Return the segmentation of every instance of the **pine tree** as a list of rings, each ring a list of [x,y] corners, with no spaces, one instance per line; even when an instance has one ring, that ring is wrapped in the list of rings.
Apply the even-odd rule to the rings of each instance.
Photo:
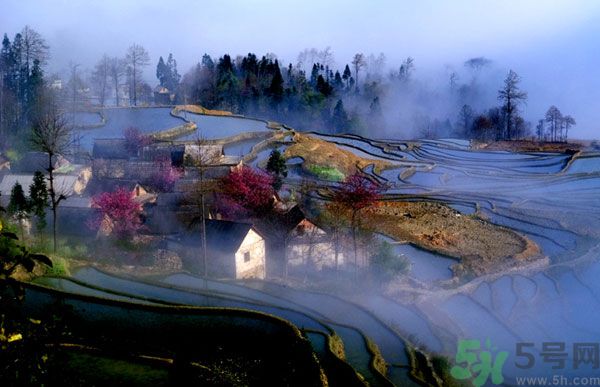
[[[274,177],[273,184],[273,188],[277,191],[281,189],[283,182],[283,178],[287,177],[287,168],[285,159],[282,155],[278,149],[274,149],[271,153],[266,166],[267,171],[271,173]]]
[[[37,219],[36,226],[39,233],[47,227],[46,216],[46,209],[49,204],[49,196],[47,188],[45,176],[42,172],[36,171],[34,175],[33,182],[29,187],[30,209]]]
[[[333,80],[334,78],[334,86],[336,90],[342,90],[344,84],[343,81],[342,77],[339,72],[340,71],[336,71]]]
[[[349,121],[348,116],[344,108],[342,100],[338,100],[334,108],[332,117],[332,121],[333,127],[336,133],[340,133],[347,130],[348,125]]]
[[[342,77],[342,78],[346,83],[346,87],[349,87],[350,77],[351,79],[352,74],[348,64],[346,64]]]
[[[27,198],[26,198],[22,187],[20,183],[16,182],[11,191],[8,208],[8,214],[14,217],[19,223],[21,230],[21,236],[24,240],[24,230],[23,223],[29,216],[29,208]]]
[[[317,81],[319,76],[319,68],[318,64],[313,64],[313,66],[311,72],[311,84],[316,85],[317,85]]]
[[[160,56],[157,66],[156,71],[156,76],[160,83],[160,86],[165,87],[166,87],[167,79],[167,69],[162,56]]]
[[[281,102],[283,98],[284,89],[283,87],[284,81],[280,71],[280,69],[277,61],[275,61],[274,74],[270,85],[268,91],[269,96],[270,96],[273,103],[274,107],[277,107]]]
[[[167,87],[170,91],[175,92],[177,91],[181,77],[177,69],[177,63],[173,56],[170,52],[166,63],[166,67],[168,71],[168,78]]]
[[[333,94],[333,89],[331,85],[324,79],[322,75],[319,75],[317,79],[316,90],[322,94],[323,96],[328,97]]]

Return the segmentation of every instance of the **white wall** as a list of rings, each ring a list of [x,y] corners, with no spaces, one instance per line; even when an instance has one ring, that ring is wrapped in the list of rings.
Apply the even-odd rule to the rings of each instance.
[[[236,278],[256,278],[265,279],[265,242],[263,238],[253,230],[250,230],[235,255]],[[244,255],[246,252],[250,252],[250,262],[244,262]]]

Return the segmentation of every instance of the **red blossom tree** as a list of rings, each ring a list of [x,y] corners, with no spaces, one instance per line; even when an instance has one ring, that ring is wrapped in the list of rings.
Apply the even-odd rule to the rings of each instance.
[[[226,176],[221,179],[221,193],[219,199],[219,206],[221,213],[227,217],[242,216],[254,216],[266,213],[272,209],[274,192],[273,185],[273,177],[263,171],[246,166],[242,166],[233,170]]]
[[[172,192],[176,183],[183,175],[183,171],[179,168],[172,166],[171,161],[168,157],[156,159],[153,167],[154,171],[144,183],[154,190],[160,192]]]
[[[140,149],[145,146],[149,145],[152,141],[151,137],[146,135],[142,133],[140,129],[136,127],[129,127],[123,130],[123,135],[125,139],[125,146],[127,150],[130,155],[137,156]]]
[[[357,268],[357,243],[356,239],[357,221],[357,216],[359,212],[365,208],[370,207],[381,199],[381,195],[385,187],[372,181],[363,175],[357,173],[347,177],[341,184],[339,188],[335,193],[333,197],[333,204],[345,209],[351,211],[351,227],[353,243],[355,268]]]
[[[121,239],[126,239],[136,234],[142,227],[142,220],[141,218],[143,210],[141,204],[134,199],[133,193],[122,187],[118,187],[114,192],[105,192],[92,197],[91,206],[99,210],[99,215],[90,223],[93,228],[98,229],[107,223],[104,222],[110,222],[109,227],[116,236]]]

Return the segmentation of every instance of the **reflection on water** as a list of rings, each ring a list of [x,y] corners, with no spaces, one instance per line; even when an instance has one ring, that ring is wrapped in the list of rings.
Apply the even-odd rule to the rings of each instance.
[[[258,282],[235,284],[201,280],[182,274],[162,279],[162,283],[193,288],[194,293],[102,277],[81,271],[76,274],[79,279],[128,294],[139,295],[175,302],[242,307],[265,311],[326,334],[337,327],[344,339],[350,360],[357,369],[369,369],[360,331],[377,343],[388,363],[407,363],[403,343],[396,333],[400,333],[429,349],[454,357],[458,339],[489,339],[498,349],[510,351],[504,374],[511,384],[518,375],[532,376],[534,371],[523,372],[514,366],[516,343],[533,342],[538,353],[543,342],[552,341],[564,342],[569,349],[576,341],[600,342],[600,246],[600,172],[600,156],[581,157],[569,165],[567,155],[535,153],[470,152],[464,142],[451,140],[430,141],[412,149],[401,142],[379,143],[381,147],[360,138],[321,136],[363,156],[391,159],[404,167],[415,166],[416,173],[402,181],[397,178],[401,170],[385,171],[382,175],[391,185],[388,195],[409,194],[413,200],[421,195],[450,204],[465,215],[478,214],[494,223],[508,227],[534,240],[549,259],[550,266],[498,274],[453,287],[443,282],[451,278],[450,266],[456,261],[406,245],[395,246],[397,252],[405,255],[412,263],[411,275],[421,283],[385,297],[379,294],[346,294],[341,298]],[[249,120],[188,115],[208,136],[223,137],[246,131],[265,131],[264,123]],[[162,117],[155,125],[163,128],[180,124],[179,119]],[[543,363],[538,356],[535,371],[538,375],[550,372],[551,364]],[[246,151],[252,142],[228,146],[227,152]],[[259,152],[253,164],[264,162],[272,150],[268,149]],[[160,109],[147,109],[142,115],[155,113],[165,115]],[[567,376],[576,372],[571,366],[562,371]],[[593,371],[587,368],[576,375],[580,376]],[[295,167],[293,177],[300,176],[301,170]]]

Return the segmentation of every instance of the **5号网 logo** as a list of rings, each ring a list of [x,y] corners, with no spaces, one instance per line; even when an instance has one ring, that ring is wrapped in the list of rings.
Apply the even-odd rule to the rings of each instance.
[[[495,386],[503,383],[504,379],[502,371],[504,364],[510,354],[506,351],[498,351],[496,347],[492,347],[490,340],[487,339],[483,348],[480,340],[459,340],[457,351],[455,358],[455,365],[451,369],[451,375],[458,380],[471,380],[474,387],[482,387],[489,379]]]

